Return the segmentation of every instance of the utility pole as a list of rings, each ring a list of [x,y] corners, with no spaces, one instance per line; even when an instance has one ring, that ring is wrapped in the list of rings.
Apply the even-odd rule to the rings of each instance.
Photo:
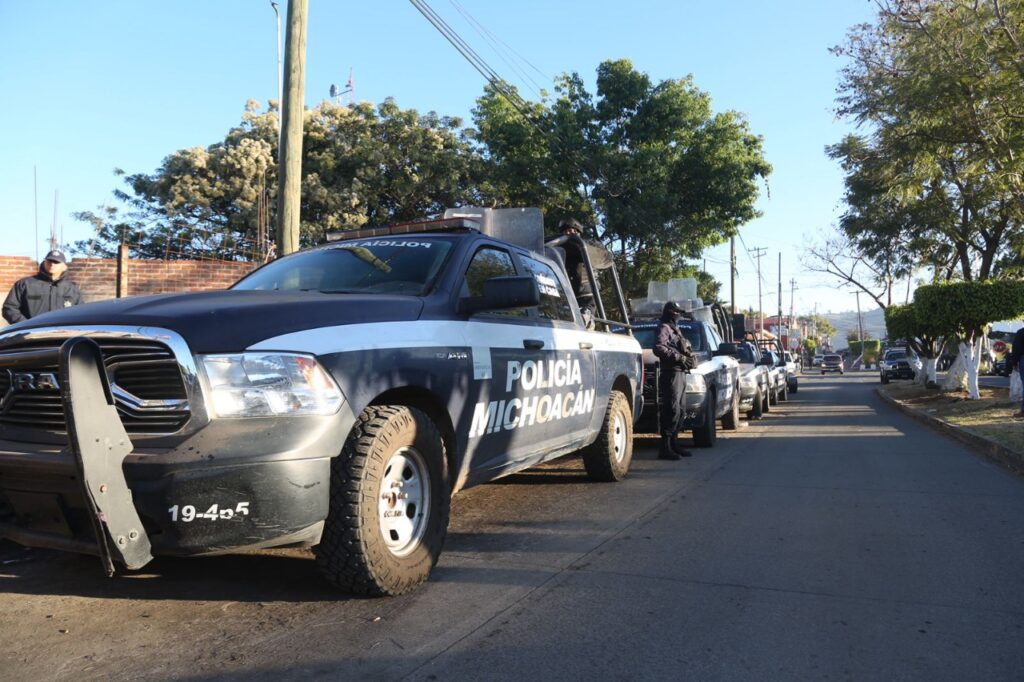
[[[730,271],[731,293],[731,314],[736,315],[736,295],[735,291],[737,270],[736,265],[736,256],[735,237],[730,237]]]
[[[302,141],[304,112],[304,75],[308,0],[290,0],[288,4],[285,65],[285,100],[282,104],[282,122],[281,145],[279,156],[279,178],[277,228],[277,252],[280,257],[298,251],[300,222]]]
[[[763,339],[764,335],[764,320],[762,294],[761,259],[768,249],[757,247],[752,250],[757,261],[758,287],[759,309],[760,338]]]
[[[33,167],[34,185],[34,204],[35,226],[35,258],[36,262],[40,262],[39,255],[39,241],[38,218],[38,193],[37,170],[36,166]]]
[[[54,207],[54,215],[53,222],[51,226],[50,245],[50,250],[53,250],[57,248],[57,232],[58,210],[58,206],[59,190],[55,190]]]
[[[779,335],[781,339],[782,323],[782,264],[782,254],[780,250],[778,257],[778,298],[777,319],[778,329],[780,333]]]
[[[859,303],[859,291],[855,292],[857,305],[858,327],[858,339],[860,346],[860,357],[863,367],[864,345],[864,338],[860,304]]]
[[[795,280],[791,278],[790,282],[791,286],[791,303],[788,323],[790,332],[789,336],[791,349],[793,346],[793,328],[795,324],[794,316]]]

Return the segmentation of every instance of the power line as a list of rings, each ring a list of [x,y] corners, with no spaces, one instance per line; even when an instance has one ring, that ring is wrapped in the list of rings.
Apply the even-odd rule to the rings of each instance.
[[[538,99],[542,98],[543,87],[536,81],[523,69],[513,63],[514,59],[506,58],[499,46],[504,47],[506,52],[511,54],[532,68],[543,77],[549,80],[554,80],[549,78],[510,46],[494,34],[477,20],[456,0],[450,0],[452,5],[474,29],[492,48],[502,61],[512,69],[524,83],[528,82]]]

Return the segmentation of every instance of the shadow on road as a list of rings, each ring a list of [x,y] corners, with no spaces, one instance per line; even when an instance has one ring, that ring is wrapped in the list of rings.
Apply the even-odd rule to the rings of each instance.
[[[243,602],[294,601],[340,601],[353,598],[331,588],[320,576],[308,550],[284,550],[255,554],[187,558],[157,557],[143,571],[124,572],[112,579],[105,576],[96,557],[36,549],[27,549],[5,542],[0,549],[0,592],[45,595],[69,595],[109,599],[146,600],[226,600]]]

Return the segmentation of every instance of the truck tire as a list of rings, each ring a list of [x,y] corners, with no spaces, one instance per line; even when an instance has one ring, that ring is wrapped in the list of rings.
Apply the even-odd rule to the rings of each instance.
[[[784,402],[788,401],[789,396],[789,392],[788,383],[784,381],[780,392],[779,393],[779,401]]]
[[[331,464],[330,505],[321,542],[314,550],[317,565],[330,583],[352,593],[375,596],[398,595],[409,591],[425,581],[438,559],[446,536],[450,505],[450,490],[444,444],[439,431],[426,414],[417,409],[403,406],[369,406],[359,417],[339,456]]]
[[[739,387],[734,387],[734,392],[731,409],[722,417],[721,421],[723,430],[732,431],[737,430],[740,426]]]
[[[748,419],[759,419],[763,416],[764,400],[759,386],[756,390],[753,402],[752,409],[747,412]]]
[[[715,416],[716,404],[715,393],[709,392],[707,396],[703,424],[693,430],[694,445],[698,447],[714,447],[717,437],[717,420]]]
[[[596,441],[582,450],[582,459],[589,478],[596,481],[609,482],[619,481],[625,477],[630,467],[633,443],[632,418],[630,403],[622,392],[616,390],[611,392],[607,408],[600,432]]]
[[[769,413],[771,410],[771,402],[770,398],[771,390],[768,386],[764,387],[767,389],[763,394],[762,399],[762,413]]]
[[[777,406],[779,402],[779,396],[780,392],[777,386],[772,388],[769,392],[769,404],[772,406]]]
[[[796,394],[798,390],[798,383],[794,383],[794,385],[790,388],[789,393],[792,394]]]

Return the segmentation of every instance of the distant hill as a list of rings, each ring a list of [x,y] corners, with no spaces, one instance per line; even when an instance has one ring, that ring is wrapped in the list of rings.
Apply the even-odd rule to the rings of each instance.
[[[847,334],[851,332],[856,335],[858,328],[857,311],[850,311],[838,313],[830,313],[821,315],[826,319],[838,330],[832,341],[833,349],[839,349],[847,347]],[[886,333],[883,309],[874,307],[862,312],[863,328],[865,338],[874,339],[885,339]]]

